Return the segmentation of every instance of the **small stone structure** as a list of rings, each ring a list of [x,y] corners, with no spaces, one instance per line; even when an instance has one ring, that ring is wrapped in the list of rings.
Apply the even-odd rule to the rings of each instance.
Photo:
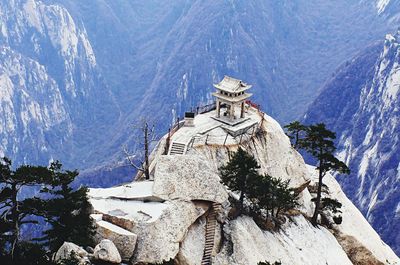
[[[184,126],[189,127],[193,127],[194,125],[193,120],[194,122],[195,113],[193,112],[185,112],[184,121],[185,119]]]
[[[232,122],[237,119],[243,119],[244,117],[245,100],[249,98],[252,94],[245,92],[252,87],[241,80],[233,78],[228,76],[224,76],[224,79],[219,83],[213,86],[218,90],[212,94],[216,99],[216,106],[217,118],[221,118],[221,108],[223,104],[226,105],[226,112],[224,112],[223,117],[227,116],[229,118],[228,121]],[[240,104],[240,117],[235,117],[235,106]]]

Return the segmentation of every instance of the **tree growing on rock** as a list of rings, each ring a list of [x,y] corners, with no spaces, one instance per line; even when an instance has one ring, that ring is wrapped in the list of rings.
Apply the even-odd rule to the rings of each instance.
[[[317,195],[315,199],[315,210],[311,221],[313,225],[317,225],[317,220],[320,213],[321,207],[321,196],[323,183],[323,179],[329,171],[335,171],[342,174],[349,174],[350,171],[346,164],[335,157],[334,155],[336,148],[333,141],[336,137],[335,133],[327,129],[324,123],[319,123],[315,125],[311,125],[306,127],[306,132],[304,138],[299,141],[299,146],[314,157],[318,162],[316,169],[318,170],[318,180]]]
[[[249,189],[249,183],[252,182],[252,178],[258,178],[258,173],[257,171],[260,167],[254,157],[249,154],[240,147],[231,157],[226,165],[225,165],[220,168],[221,182],[227,186],[233,191],[240,193],[239,204],[240,209],[243,209],[243,202],[246,195]]]
[[[342,221],[342,217],[340,214],[343,212],[339,209],[343,206],[342,205],[337,199],[333,199],[328,197],[325,197],[321,199],[321,207],[320,212],[321,214],[324,218],[327,225],[330,226],[330,222],[327,218],[327,215],[332,215],[332,218],[335,224],[340,224]],[[316,198],[313,198],[312,201],[315,201]]]
[[[290,139],[293,147],[296,149],[300,146],[302,140],[304,135],[307,130],[307,126],[306,126],[302,124],[298,121],[294,121],[289,124],[284,126],[284,127],[287,131],[287,135]]]
[[[279,178],[275,178],[268,175],[258,175],[258,178],[252,178],[249,183],[249,189],[248,196],[252,204],[253,209],[257,211],[263,210],[268,213],[266,214],[277,218],[279,214],[290,209],[293,209],[297,204],[297,196],[289,186],[289,180],[284,181]]]

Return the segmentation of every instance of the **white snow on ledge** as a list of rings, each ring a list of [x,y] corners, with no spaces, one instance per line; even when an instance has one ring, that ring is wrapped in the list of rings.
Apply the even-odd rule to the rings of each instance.
[[[90,202],[96,210],[98,212],[137,222],[141,221],[150,223],[151,222],[156,221],[169,206],[169,203],[151,202],[147,202],[127,200],[113,199],[102,199],[90,198]]]
[[[125,185],[108,188],[91,188],[89,191],[89,197],[94,199],[107,198],[113,198],[129,200],[155,201],[162,202],[163,200],[153,195],[152,191],[154,182],[152,181],[143,181],[139,182],[133,182]]]
[[[131,232],[113,224],[106,221],[100,220],[102,221],[98,221],[97,224],[98,225],[116,233],[117,234],[123,235],[134,236],[135,234]]]

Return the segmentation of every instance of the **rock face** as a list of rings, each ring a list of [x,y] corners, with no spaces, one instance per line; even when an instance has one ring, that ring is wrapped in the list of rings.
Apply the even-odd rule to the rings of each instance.
[[[213,264],[224,265],[235,264],[256,264],[260,261],[267,261],[271,263],[279,260],[283,264],[310,265],[332,264],[343,265],[351,265],[352,263],[333,235],[327,229],[313,227],[304,217],[300,216],[295,218],[292,222],[286,224],[280,232],[274,233],[263,231],[258,227],[250,217],[241,217],[229,223],[230,237],[231,242],[225,245],[221,252],[217,255]]]
[[[400,165],[400,116],[399,112],[400,98],[399,82],[400,78],[399,66],[400,60],[400,31],[393,35],[388,34],[384,42],[375,45],[366,49],[346,64],[339,68],[336,73],[323,89],[317,100],[310,107],[305,118],[305,123],[323,122],[332,130],[337,133],[338,154],[349,166],[352,173],[348,176],[338,178],[345,192],[387,243],[400,254],[400,233],[392,233],[400,230],[399,202],[400,198]]]
[[[324,194],[337,199],[338,201],[342,203],[341,211],[342,211],[341,215],[343,219],[341,224],[334,227],[335,230],[338,231],[338,240],[340,244],[346,245],[345,249],[349,251],[349,256],[354,256],[355,249],[360,248],[358,249],[365,248],[362,253],[371,253],[371,256],[365,255],[364,259],[376,260],[385,264],[385,262],[389,264],[400,262],[399,259],[389,246],[381,240],[381,238],[359,211],[347,197],[342,190],[339,184],[331,174],[327,174],[324,178],[324,184],[326,184],[328,188],[328,193]],[[316,183],[318,178],[317,172],[314,167],[308,166],[309,173],[312,183]],[[357,244],[353,244],[354,249],[349,248],[349,241],[358,242]]]
[[[298,187],[305,183],[309,180],[308,172],[303,159],[299,153],[291,147],[290,141],[278,123],[266,114],[262,118],[257,115],[253,116],[251,110],[246,114],[252,117],[258,123],[257,128],[261,130],[262,134],[257,137],[250,137],[249,135],[254,129],[250,128],[242,139],[240,136],[236,137],[228,136],[227,140],[230,144],[225,146],[223,145],[225,133],[220,131],[216,128],[207,132],[211,140],[216,139],[214,144],[206,145],[204,139],[206,135],[200,136],[200,139],[195,141],[195,147],[197,142],[200,145],[188,151],[188,155],[195,155],[200,156],[203,161],[209,162],[213,167],[215,172],[218,172],[218,168],[229,160],[229,152],[236,151],[239,146],[240,139],[242,140],[241,146],[254,156],[261,167],[260,172],[276,177],[282,178],[284,180],[290,180],[290,187]],[[211,119],[215,112],[210,112],[202,114]],[[179,132],[173,137],[179,138]],[[195,118],[195,124],[198,122]]]
[[[132,256],[134,252],[136,244],[137,239],[137,235],[111,223],[101,220],[96,222],[97,226],[97,232],[96,236],[100,242],[103,239],[108,239],[112,241],[115,245],[119,252],[121,256],[122,260],[129,260]]]
[[[206,213],[210,205],[207,201],[175,200],[169,200],[164,202],[160,202],[158,197],[157,202],[141,202],[134,199],[109,198],[101,199],[93,199],[91,201],[96,211],[103,213],[102,217],[97,219],[97,224],[104,235],[104,229],[100,227],[105,225],[105,220],[121,227],[119,229],[128,230],[125,234],[133,234],[137,235],[137,242],[133,257],[133,262],[154,263],[164,260],[168,260],[176,256],[180,248],[180,244],[184,239],[189,228],[200,217]],[[117,236],[118,229],[112,229],[112,236],[107,238],[112,240],[118,248],[120,241],[128,235]],[[119,248],[120,252],[127,254],[132,249],[128,248],[124,251]],[[111,230],[109,224],[107,230]],[[97,192],[91,191],[93,195]]]
[[[54,258],[54,262],[58,262],[64,259],[70,259],[73,255],[78,259],[80,263],[79,265],[84,265],[89,264],[88,253],[82,248],[73,243],[69,242],[64,242],[62,246],[58,249]]]
[[[195,116],[193,127],[184,127],[174,133],[170,140],[186,143],[186,155],[157,155],[153,161],[154,180],[144,183],[136,182],[109,189],[90,189],[90,200],[94,208],[102,217],[96,220],[100,226],[105,220],[137,235],[137,245],[130,260],[133,264],[158,263],[172,259],[179,265],[200,265],[203,257],[205,246],[207,215],[214,202],[222,206],[218,215],[212,252],[213,264],[226,265],[255,265],[261,261],[280,261],[284,264],[317,265],[326,264],[341,265],[354,264],[359,260],[373,260],[387,264],[396,264],[399,260],[389,247],[382,243],[379,237],[358,211],[345,196],[332,176],[326,177],[327,189],[333,197],[339,199],[343,204],[343,225],[334,226],[336,234],[323,227],[313,227],[307,219],[313,214],[312,194],[308,187],[315,183],[315,170],[305,164],[301,156],[290,146],[290,142],[277,122],[251,107],[246,114],[251,121],[248,129],[242,124],[246,135],[237,137],[229,135],[212,118],[212,112]],[[281,230],[273,232],[261,230],[250,216],[242,216],[233,220],[228,219],[229,205],[228,192],[220,182],[217,169],[229,160],[230,151],[236,151],[239,146],[252,153],[261,166],[260,172],[291,181],[290,186],[300,192],[299,207],[294,211],[296,215],[288,215]],[[350,255],[356,248],[342,247],[347,246],[344,237],[357,239],[359,249],[363,248],[363,257]],[[231,196],[237,196],[230,191]],[[119,238],[113,238],[115,243]]]
[[[204,215],[207,209],[208,209],[206,204],[200,204],[184,201],[168,201],[169,206],[157,220],[153,222],[139,222],[133,230],[138,236],[138,244],[133,259],[136,262],[150,263],[159,262],[172,259],[179,253],[180,244],[184,239],[189,228],[200,216]]]
[[[180,246],[179,252],[177,256],[178,264],[181,265],[200,265],[203,256],[204,250],[205,241],[206,221],[206,217],[201,217],[203,218],[198,218],[198,220],[190,226],[186,235]]]
[[[96,133],[100,120],[107,120],[111,117],[115,118],[111,111],[104,109],[113,106],[111,92],[101,79],[95,56],[85,28],[79,21],[74,20],[66,8],[51,1],[25,0],[0,2],[0,85],[1,89],[0,96],[0,155],[6,155],[16,163],[38,163],[46,165],[53,157],[62,161],[66,165],[83,165],[85,160],[84,156],[89,155],[87,151],[77,151],[84,149],[90,150],[97,146],[96,139],[103,138],[105,129],[102,133]]]
[[[121,263],[122,260],[120,255],[116,247],[113,242],[107,239],[104,239],[95,247],[94,252],[94,258],[101,261],[110,263],[117,264]]]
[[[225,202],[229,198],[225,188],[220,183],[220,179],[215,170],[208,161],[199,156],[193,155],[188,155],[186,156],[162,156],[157,162],[153,191],[154,195],[166,200],[168,199],[173,200],[179,199],[184,200],[203,200],[221,203]]]

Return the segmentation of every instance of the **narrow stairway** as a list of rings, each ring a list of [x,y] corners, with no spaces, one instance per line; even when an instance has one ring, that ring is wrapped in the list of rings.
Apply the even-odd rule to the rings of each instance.
[[[169,155],[181,155],[185,154],[186,148],[186,144],[176,142],[172,142],[169,152]]]
[[[205,243],[204,252],[202,260],[201,265],[211,265],[212,263],[212,252],[214,248],[215,235],[215,231],[217,223],[218,223],[216,217],[217,214],[220,210],[221,204],[215,203],[213,203],[209,213],[207,217],[206,230],[205,239]]]

